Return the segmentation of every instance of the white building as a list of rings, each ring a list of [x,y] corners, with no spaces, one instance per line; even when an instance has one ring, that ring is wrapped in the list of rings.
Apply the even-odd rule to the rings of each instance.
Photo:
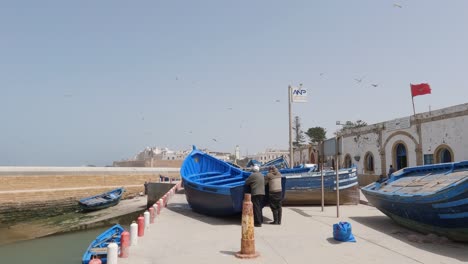
[[[279,157],[282,156],[284,156],[289,162],[289,151],[287,150],[280,150],[270,149],[266,149],[266,151],[264,152],[258,153],[254,155],[250,156],[250,158],[254,159],[262,163],[264,163]]]
[[[375,180],[382,175],[387,175],[390,164],[397,170],[405,167],[455,161],[468,160],[468,104],[464,104],[424,113],[413,116],[401,118],[359,128],[345,130],[339,135],[342,139],[341,143],[340,164],[343,168],[355,163],[358,167],[358,172],[361,185]]]

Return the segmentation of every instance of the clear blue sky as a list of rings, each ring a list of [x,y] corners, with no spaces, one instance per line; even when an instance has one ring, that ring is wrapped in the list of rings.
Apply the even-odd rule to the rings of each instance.
[[[0,1],[0,165],[105,165],[132,156],[147,146],[166,146],[172,149],[186,149],[192,144],[220,151],[232,151],[238,143],[242,154],[261,151],[268,147],[288,149],[287,85],[303,83],[310,93],[310,103],[293,105],[294,115],[300,115],[304,129],[318,125],[326,128],[330,137],[337,128],[334,122],[361,119],[369,124],[410,115],[412,111],[409,83],[429,82],[433,90],[431,95],[415,97],[416,111],[420,112],[468,102],[468,29],[468,0],[441,1],[417,0],[389,1],[385,0],[273,1],[203,1],[140,1],[100,0],[93,1]],[[356,79],[364,78],[359,85]]]

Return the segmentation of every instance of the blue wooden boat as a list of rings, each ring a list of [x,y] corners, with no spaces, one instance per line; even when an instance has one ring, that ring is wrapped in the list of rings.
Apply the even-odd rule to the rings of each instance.
[[[184,186],[187,201],[193,210],[200,213],[213,216],[224,216],[236,214],[242,212],[242,207],[245,181],[251,172],[244,171],[199,150],[194,146],[192,151],[183,162],[180,172]]]
[[[264,170],[267,171],[269,167],[273,166],[280,170],[289,168],[289,165],[284,156],[281,156],[277,158],[269,161],[264,164],[263,163],[260,167],[260,170]]]
[[[118,188],[101,194],[89,197],[79,200],[79,205],[83,211],[89,211],[98,210],[117,205],[119,202],[125,190],[124,188]]]
[[[283,169],[279,171],[286,177],[285,196],[283,204],[288,205],[317,205],[321,204],[322,196],[322,187],[321,172],[317,172],[310,168],[294,168],[290,169]],[[339,198],[340,204],[358,204],[360,195],[359,191],[357,173],[357,167],[351,167],[338,170],[339,180]],[[332,205],[336,204],[336,171],[330,170],[323,171],[324,185],[324,203],[327,205]]]
[[[87,264],[94,258],[99,258],[103,264],[107,264],[107,246],[112,242],[117,243],[120,249],[121,241],[121,235],[124,230],[119,224],[116,224],[99,235],[95,240],[91,242],[89,246],[83,255],[82,260],[82,264]]]
[[[363,188],[362,191],[370,203],[399,224],[423,233],[433,233],[446,236],[454,241],[468,241],[468,161],[438,164],[405,168],[395,173],[387,180],[373,183]]]

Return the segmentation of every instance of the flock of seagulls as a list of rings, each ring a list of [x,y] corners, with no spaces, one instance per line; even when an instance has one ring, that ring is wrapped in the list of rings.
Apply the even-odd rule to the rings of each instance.
[[[362,85],[364,80],[365,80],[365,76],[357,78],[354,78],[354,80],[358,85]],[[403,8],[403,6],[402,5],[398,3],[394,3],[393,6],[395,8]],[[370,87],[371,86],[375,88],[379,87],[379,84],[377,83],[370,83]],[[326,72],[320,72],[319,75],[321,77],[325,77]],[[245,120],[242,120],[239,127],[242,128]],[[217,139],[216,138],[212,138],[212,141],[218,143],[219,143]],[[230,111],[233,110],[232,106],[225,109]],[[280,99],[276,99],[275,102],[276,103],[280,103],[281,101]],[[179,79],[178,75],[177,77],[176,75],[175,80],[178,81]],[[192,131],[188,131],[189,135],[190,134],[194,133]]]

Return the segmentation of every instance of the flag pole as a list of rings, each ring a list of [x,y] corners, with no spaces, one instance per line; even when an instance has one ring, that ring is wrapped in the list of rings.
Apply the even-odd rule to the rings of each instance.
[[[412,98],[413,112],[415,117],[415,111],[414,98],[411,87],[411,83],[410,85],[410,90]]]

